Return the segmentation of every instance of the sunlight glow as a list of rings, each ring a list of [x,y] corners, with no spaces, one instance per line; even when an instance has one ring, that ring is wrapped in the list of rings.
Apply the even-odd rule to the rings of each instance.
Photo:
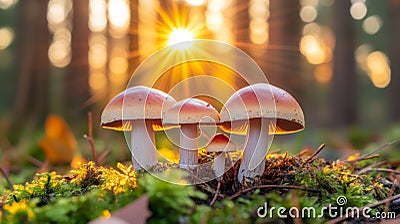
[[[57,28],[61,26],[65,26],[65,22],[67,19],[72,10],[72,1],[70,0],[50,0],[48,4],[47,17],[47,18],[49,25],[49,29],[54,32]]]
[[[130,13],[129,2],[126,0],[110,0],[108,3],[108,16],[111,27],[110,34],[115,38],[119,38],[123,36],[127,33],[129,29],[130,19]]]
[[[253,43],[260,44],[264,44],[268,39],[268,21],[267,23],[269,16],[269,0],[252,0],[249,9],[250,19],[251,17],[250,24],[250,38]]]
[[[138,12],[139,20],[138,29],[141,32],[138,32],[139,46],[139,55],[143,58],[145,58],[152,53],[157,49],[157,34],[156,25],[157,13],[153,1],[143,0],[138,0],[139,7]]]
[[[105,36],[101,35],[92,35],[89,42],[89,63],[92,69],[99,69],[103,68],[106,64],[107,60],[107,41]]]
[[[107,55],[107,39],[105,35],[100,33],[91,33],[89,40],[89,54],[88,56],[90,68],[89,84],[92,91],[94,95],[98,95],[103,96],[107,92],[106,90],[108,82],[106,73]]]
[[[332,65],[329,63],[325,64],[322,64],[315,67],[314,72],[314,76],[317,82],[321,83],[322,84],[326,84],[330,82],[332,78],[333,73],[332,69]]]
[[[383,52],[379,51],[375,51],[368,55],[367,60],[368,74],[374,86],[378,88],[384,88],[390,83],[391,75],[390,64],[389,60],[385,54]]]
[[[70,63],[71,59],[71,52],[70,43],[67,41],[63,39],[57,39],[52,42],[52,43],[49,48],[48,53],[49,58],[51,62],[55,67],[59,67],[61,68],[66,66]]]
[[[204,5],[205,1],[206,0],[186,0],[187,3],[193,6],[200,6]]]
[[[314,64],[320,64],[325,62],[329,62],[332,58],[332,50],[322,41],[320,37],[313,35],[304,35],[300,42],[300,50],[302,54],[306,57],[309,63]]]
[[[379,16],[375,15],[373,16],[371,16],[365,19],[362,25],[363,30],[368,34],[372,35],[377,33],[380,29],[382,25],[382,20]]]
[[[169,44],[170,46],[175,44],[184,42],[193,40],[194,38],[194,34],[190,31],[185,29],[179,28],[176,29],[171,32],[168,42],[168,46]]]
[[[91,31],[96,32],[100,32],[105,30],[107,23],[107,8],[106,1],[104,0],[90,0],[89,3],[89,27]]]
[[[53,38],[48,50],[48,55],[49,59],[53,66],[61,68],[66,67],[70,63],[71,59],[71,28],[70,21],[71,23],[72,5],[72,0],[50,0],[48,4],[47,17],[49,30],[53,33]]]
[[[13,41],[14,39],[14,33],[12,29],[7,27],[3,28],[0,28],[0,50],[6,49]]]
[[[231,20],[232,14],[227,10],[231,7],[232,1],[230,0],[223,1],[219,0],[208,0],[207,4],[206,19],[206,25],[208,30],[212,31],[215,39],[229,43],[232,43],[234,39],[233,36],[232,29],[233,25]]]

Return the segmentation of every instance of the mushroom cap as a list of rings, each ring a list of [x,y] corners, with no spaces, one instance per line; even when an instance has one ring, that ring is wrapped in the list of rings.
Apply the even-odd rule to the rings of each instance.
[[[247,134],[247,124],[249,119],[265,118],[276,119],[276,124],[271,120],[269,130],[270,134],[285,134],[297,132],[303,130],[305,125],[304,115],[302,109],[294,97],[284,90],[269,84],[263,83],[258,83],[243,88],[234,93],[227,101],[221,111],[221,127],[224,131],[239,134]]]
[[[213,137],[208,144],[207,143],[206,150],[209,152],[234,152],[236,151],[236,147],[235,143],[228,138],[225,134],[220,133],[213,136]]]
[[[131,120],[144,120],[148,119],[152,120],[154,130],[163,130],[161,119],[164,112],[169,108],[176,103],[175,99],[166,93],[159,90],[143,86],[134,86],[123,91],[110,100],[103,111],[101,117],[101,127],[121,131],[127,131],[131,130]]]
[[[163,118],[164,120],[164,124],[170,125],[191,124],[214,124],[219,123],[220,119],[218,111],[210,104],[202,100],[194,98],[189,98],[180,101],[176,103],[166,111]]]

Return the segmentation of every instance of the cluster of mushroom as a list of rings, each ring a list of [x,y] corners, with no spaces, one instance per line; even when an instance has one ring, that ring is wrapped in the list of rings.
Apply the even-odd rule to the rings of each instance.
[[[268,134],[283,134],[296,132],[304,129],[304,117],[301,107],[293,97],[285,91],[269,84],[257,83],[243,88],[234,93],[226,102],[220,113],[210,104],[202,100],[194,98],[185,99],[178,102],[172,97],[162,91],[142,86],[131,87],[114,97],[107,105],[102,113],[101,122],[102,127],[122,131],[131,131],[131,151],[134,168],[149,167],[155,166],[158,162],[154,136],[154,132],[180,126],[180,168],[190,168],[198,164],[198,125],[219,125],[224,132],[235,134],[246,135],[246,141],[242,161],[238,175],[238,181],[252,182],[255,176],[262,176],[265,166],[265,159],[268,149]],[[220,178],[223,174],[225,167],[225,153],[235,151],[237,146],[225,135],[216,133],[205,147],[210,152],[216,152],[214,167],[215,175]]]

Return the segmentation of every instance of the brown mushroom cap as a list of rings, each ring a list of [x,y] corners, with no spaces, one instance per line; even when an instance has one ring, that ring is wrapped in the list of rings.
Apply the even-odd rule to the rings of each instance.
[[[210,104],[202,100],[194,98],[188,98],[190,99],[185,99],[178,102],[168,109],[164,115],[163,120],[164,118],[164,124],[170,125],[191,124],[214,124],[219,123],[219,119],[220,120],[218,111]]]
[[[148,119],[152,120],[154,130],[163,130],[161,119],[163,113],[169,108],[176,103],[175,99],[166,93],[159,90],[143,86],[136,86],[127,89],[117,95],[109,101],[102,113],[101,118],[101,127],[121,131],[127,131],[131,130],[131,125],[129,121],[134,120],[144,120]]]
[[[284,90],[269,84],[263,83],[258,83],[243,88],[234,93],[227,101],[221,111],[221,128],[225,131],[238,134],[247,134],[247,120],[257,118],[267,118],[276,119],[276,129],[273,125],[271,121],[270,130],[270,134],[285,134],[297,132],[303,130],[305,125],[304,116],[302,109],[294,97]]]
[[[224,134],[220,134],[222,133],[214,135],[214,136],[207,145],[205,149],[209,152],[235,152],[236,150],[236,145]]]

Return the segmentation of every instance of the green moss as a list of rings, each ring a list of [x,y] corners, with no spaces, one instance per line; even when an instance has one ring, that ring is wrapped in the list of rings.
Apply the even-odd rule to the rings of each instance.
[[[340,196],[346,196],[347,202],[342,208],[353,207],[363,207],[389,197],[390,188],[381,183],[384,176],[373,172],[361,175],[355,174],[364,167],[360,163],[350,164],[339,161],[329,162],[322,159],[317,159],[310,163],[306,163],[304,159],[298,156],[292,156],[285,154],[267,155],[266,168],[264,173],[253,186],[244,193],[230,200],[231,196],[246,188],[235,181],[236,170],[234,166],[225,174],[220,191],[221,195],[213,206],[208,205],[214,196],[217,182],[214,180],[207,183],[208,187],[203,184],[194,186],[178,185],[163,181],[143,172],[138,174],[129,166],[118,164],[116,168],[97,166],[92,162],[83,165],[79,168],[71,171],[68,176],[61,176],[54,172],[36,174],[34,180],[23,185],[14,185],[14,191],[3,189],[1,200],[1,213],[0,220],[4,223],[23,223],[27,221],[33,223],[85,223],[97,217],[103,216],[119,209],[146,193],[149,197],[149,206],[152,216],[148,219],[148,223],[176,223],[180,222],[195,223],[258,223],[283,221],[291,224],[294,220],[290,218],[280,218],[276,210],[272,212],[272,217],[261,218],[257,216],[257,210],[266,203],[271,207],[298,208],[313,207],[317,212],[323,210],[321,218],[305,218],[301,221],[305,223],[322,223],[331,218],[323,208],[328,205],[339,206],[336,200]],[[160,174],[174,182],[183,181],[189,176],[183,172],[175,171],[168,174]],[[265,187],[259,185],[295,185],[317,190],[291,190],[283,188]],[[371,214],[384,210],[382,206],[372,209]],[[153,170],[164,170],[165,165],[160,167]],[[394,194],[400,193],[397,189]]]

